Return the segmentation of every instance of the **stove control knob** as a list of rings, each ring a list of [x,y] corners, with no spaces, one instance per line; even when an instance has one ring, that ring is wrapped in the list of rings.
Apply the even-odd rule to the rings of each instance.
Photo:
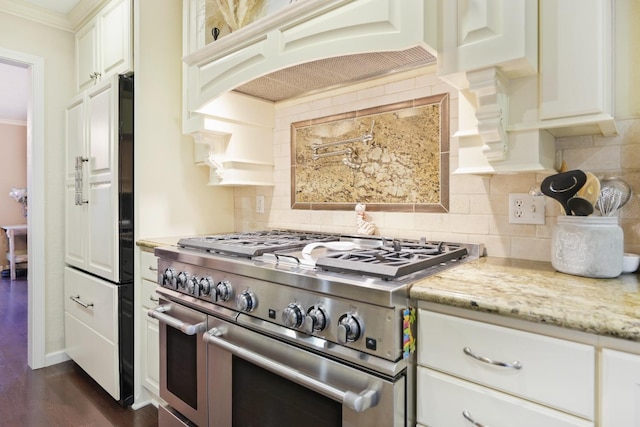
[[[187,288],[187,284],[189,277],[189,275],[185,272],[180,272],[177,277],[177,289],[185,291]]]
[[[245,290],[237,297],[236,302],[237,308],[242,311],[246,312],[250,312],[254,310],[257,306],[257,300],[254,294],[250,290]]]
[[[320,305],[316,305],[311,307],[310,307],[307,313],[307,319],[308,319],[305,323],[305,331],[310,334],[314,332],[319,332],[325,329],[327,321],[327,316],[325,310]]]
[[[345,314],[340,317],[338,324],[338,339],[339,343],[344,344],[357,341],[360,337],[361,333],[361,323],[355,315],[349,314]]]
[[[185,291],[189,294],[198,297],[200,294],[198,279],[194,276],[195,277],[188,277],[187,282],[186,280]]]
[[[282,315],[285,326],[291,328],[299,328],[304,323],[305,319],[305,312],[303,308],[300,304],[294,303],[290,303],[284,310]]]
[[[201,296],[208,296],[211,292],[213,284],[211,277],[202,277],[199,282],[200,297]]]
[[[163,281],[162,285],[166,287],[168,287],[172,289],[177,289],[177,280],[176,273],[174,269],[169,267],[164,271],[163,276]]]
[[[215,288],[215,301],[220,301],[224,302],[229,300],[232,295],[232,288],[230,282],[225,280],[218,283]],[[251,310],[246,310],[249,311]]]

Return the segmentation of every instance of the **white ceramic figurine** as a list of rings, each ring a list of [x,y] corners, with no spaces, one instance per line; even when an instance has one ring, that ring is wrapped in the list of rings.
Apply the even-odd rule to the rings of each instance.
[[[375,232],[375,224],[366,220],[366,214],[365,212],[366,208],[366,204],[358,203],[355,208],[356,214],[357,234],[368,235],[373,235]]]

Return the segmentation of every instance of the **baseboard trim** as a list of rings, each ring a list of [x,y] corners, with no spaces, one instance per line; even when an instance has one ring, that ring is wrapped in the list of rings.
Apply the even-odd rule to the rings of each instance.
[[[70,358],[66,353],[66,352],[62,350],[55,352],[46,354],[45,359],[45,367],[50,366],[70,360]]]

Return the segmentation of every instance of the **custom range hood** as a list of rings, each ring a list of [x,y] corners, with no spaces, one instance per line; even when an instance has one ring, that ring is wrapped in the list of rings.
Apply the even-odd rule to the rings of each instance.
[[[287,4],[250,24],[214,41],[207,40],[210,31],[207,27],[204,0],[185,1],[183,131],[202,144],[196,151],[196,162],[211,166],[210,185],[272,185],[269,175],[274,167],[264,159],[270,159],[273,134],[274,103],[308,94],[433,64],[436,60],[434,45],[437,26],[437,2],[433,0],[304,0]],[[251,136],[240,141],[240,135]]]

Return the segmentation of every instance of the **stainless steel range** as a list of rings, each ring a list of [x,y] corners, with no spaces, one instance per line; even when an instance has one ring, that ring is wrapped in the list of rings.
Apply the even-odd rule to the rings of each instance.
[[[478,257],[481,247],[476,245],[302,232],[285,230],[250,233],[239,233],[181,239],[178,246],[157,248],[154,253],[159,257],[159,292],[164,302],[148,315],[160,320],[161,360],[161,396],[169,405],[160,408],[160,425],[258,426],[265,427],[301,423],[307,426],[406,426],[413,422],[414,359],[410,350],[412,341],[410,285],[438,271]]]

